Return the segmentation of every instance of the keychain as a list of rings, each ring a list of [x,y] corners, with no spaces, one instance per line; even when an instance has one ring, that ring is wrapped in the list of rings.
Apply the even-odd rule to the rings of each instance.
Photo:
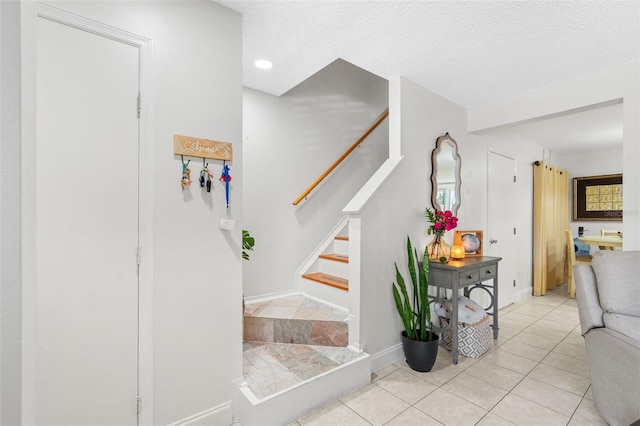
[[[227,211],[229,208],[229,184],[232,178],[231,177],[229,173],[230,171],[229,167],[225,164],[227,163],[225,161],[223,166],[222,173],[220,179],[220,181],[225,182],[225,187],[226,205]]]
[[[182,165],[183,163],[181,182],[181,187],[183,190],[187,187],[191,185],[192,181],[190,177],[190,170],[188,167],[190,160],[189,160],[185,163],[183,157],[182,159]]]

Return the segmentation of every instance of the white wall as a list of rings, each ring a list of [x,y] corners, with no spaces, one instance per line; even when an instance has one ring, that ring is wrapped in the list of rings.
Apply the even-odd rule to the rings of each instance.
[[[569,172],[570,184],[569,196],[571,201],[570,205],[572,209],[573,191],[573,178],[579,177],[603,175],[622,173],[623,163],[623,151],[621,147],[607,149],[595,150],[571,154],[563,154],[558,160],[558,165]],[[578,226],[584,227],[585,234],[594,235],[599,235],[602,229],[611,229],[622,230],[623,222],[619,221],[572,221],[573,213],[571,210],[570,215],[570,227],[574,236],[578,235]],[[597,250],[598,246],[592,246],[591,251]]]
[[[248,297],[267,295],[294,289],[295,273],[306,258],[343,216],[343,207],[386,158],[388,151],[388,120],[382,123],[308,198],[296,206],[291,203],[372,125],[388,106],[388,82],[342,60],[337,60],[278,98],[249,88],[244,90],[244,145],[243,168],[246,184],[244,188],[244,226],[257,240],[249,262],[244,262],[244,295]]]
[[[406,236],[410,237],[420,256],[430,238],[426,233],[428,224],[424,215],[425,208],[430,205],[431,186],[430,181],[430,159],[437,137],[447,132],[458,142],[461,159],[461,204],[458,214],[460,227],[466,229],[487,229],[487,161],[489,148],[514,157],[518,171],[518,205],[523,209],[516,222],[526,230],[518,235],[518,247],[529,247],[529,254],[523,253],[518,259],[518,269],[523,277],[516,290],[531,292],[531,279],[525,279],[531,269],[531,210],[532,188],[530,173],[531,162],[538,158],[543,148],[529,140],[509,134],[473,135],[466,131],[466,110],[451,102],[404,78],[400,78],[400,93],[402,153],[404,159],[361,211],[362,264],[361,279],[361,335],[366,351],[374,356],[373,365],[379,367],[376,359],[388,359],[383,355],[399,345],[402,326],[391,295],[391,283],[395,281],[394,260],[407,280]],[[451,241],[453,232],[445,236]]]
[[[21,400],[21,356],[20,261],[20,81],[20,54],[19,1],[1,1],[0,6],[0,241],[0,424],[15,425],[20,424]]]
[[[231,401],[234,395],[233,380],[242,377],[241,303],[242,269],[241,260],[242,194],[241,145],[242,111],[241,18],[239,14],[208,1],[106,2],[51,2],[54,7],[151,39],[150,91],[143,94],[143,108],[150,119],[143,126],[149,136],[151,150],[142,153],[151,164],[150,187],[141,189],[151,208],[152,222],[146,224],[153,245],[143,250],[143,264],[151,262],[152,282],[142,306],[142,315],[151,313],[153,336],[143,343],[143,366],[152,362],[151,386],[153,397],[143,395],[143,410],[153,406],[153,424],[168,424],[200,413],[210,423],[231,424]],[[225,214],[224,191],[216,179],[211,197],[203,194],[196,183],[188,193],[180,190],[181,161],[173,153],[173,133],[232,142],[236,161],[230,164],[232,177],[231,211],[238,224],[233,232],[219,230],[218,222]],[[25,2],[22,24],[23,60],[26,65],[23,74],[24,125],[23,152],[23,218],[26,228],[34,222],[33,209],[37,208],[33,185],[30,155],[34,152],[34,109],[35,3]],[[35,408],[32,369],[33,352],[37,350],[37,337],[33,322],[37,280],[31,269],[33,263],[28,261],[24,264],[23,305],[25,325],[23,336],[29,352],[25,354],[24,379],[24,423],[32,422]],[[36,234],[27,230],[23,236],[24,258],[38,256],[34,251]],[[210,167],[219,175],[222,163],[210,161]],[[194,157],[191,170],[199,170],[199,162]]]
[[[636,250],[640,248],[640,170],[637,166],[640,162],[640,94],[639,86],[640,80],[640,69],[638,61],[616,65],[571,79],[558,82],[508,98],[468,112],[468,130],[473,132],[506,126],[572,110],[615,100],[623,99],[623,127],[624,125],[622,172],[624,176],[624,221],[623,226],[624,238],[624,250]]]

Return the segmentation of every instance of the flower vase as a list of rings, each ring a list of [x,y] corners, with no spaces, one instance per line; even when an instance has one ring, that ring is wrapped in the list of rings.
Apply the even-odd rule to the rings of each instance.
[[[434,238],[427,246],[428,256],[429,260],[438,261],[442,263],[447,263],[450,257],[451,247],[444,241],[442,234],[436,233]]]

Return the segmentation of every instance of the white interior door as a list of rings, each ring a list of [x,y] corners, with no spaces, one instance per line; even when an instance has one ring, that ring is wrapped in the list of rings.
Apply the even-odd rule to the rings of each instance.
[[[36,176],[37,271],[36,394],[37,424],[43,425],[129,425],[137,423],[136,397],[138,392],[138,277],[136,254],[138,243],[138,132],[137,103],[139,76],[139,51],[136,47],[42,18],[37,19],[37,138],[33,172]]]
[[[503,257],[498,269],[499,279],[498,306],[500,308],[515,302],[515,285],[517,266],[516,254],[517,250],[516,241],[515,209],[516,205],[515,198],[515,162],[512,158],[490,151],[488,157],[488,231],[484,238],[485,255]]]

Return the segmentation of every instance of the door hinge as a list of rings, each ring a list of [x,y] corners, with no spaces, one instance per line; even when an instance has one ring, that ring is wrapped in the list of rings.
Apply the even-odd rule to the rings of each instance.
[[[140,118],[141,110],[141,95],[139,92],[137,99],[137,118]]]
[[[514,226],[513,230],[513,234],[516,235],[516,229]]]
[[[514,278],[513,283],[513,287],[516,287],[516,281]]]
[[[516,179],[517,181],[516,176],[517,175],[514,175],[513,178],[513,182],[516,183]]]
[[[141,414],[141,398],[138,394],[136,397],[137,409],[137,416],[139,417]]]
[[[141,263],[142,249],[141,245],[138,245],[137,247],[136,260],[138,265],[142,264]]]

